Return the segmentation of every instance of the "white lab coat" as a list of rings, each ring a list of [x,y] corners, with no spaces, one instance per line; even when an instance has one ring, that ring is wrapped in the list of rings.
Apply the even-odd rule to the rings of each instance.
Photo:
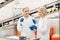
[[[38,25],[38,30],[37,28],[38,32],[38,33],[37,37],[41,39],[39,40],[49,40],[49,37],[50,27],[48,19],[48,17],[44,17],[43,19],[40,17],[39,21],[37,25]]]
[[[34,34],[33,34],[33,31],[30,30],[29,28],[31,25],[36,25],[35,19],[32,17],[30,15],[28,19],[25,18],[23,17],[22,17],[18,21],[17,29],[18,31],[21,31],[21,36],[26,36],[27,38],[34,38]],[[33,18],[34,22],[32,21]],[[23,18],[23,19],[22,19]],[[22,20],[23,20],[23,21]],[[22,21],[22,22],[21,21]]]

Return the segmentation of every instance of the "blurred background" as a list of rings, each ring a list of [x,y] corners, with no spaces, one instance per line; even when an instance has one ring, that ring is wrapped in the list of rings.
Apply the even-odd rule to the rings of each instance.
[[[54,33],[51,34],[53,34],[52,37],[53,38],[54,38],[58,37],[59,39],[59,23],[60,15],[59,17],[60,11],[60,0],[0,0],[0,39],[3,40],[1,39],[5,40],[3,39],[10,36],[16,36],[17,30],[16,31],[17,23],[18,19],[22,16],[22,9],[25,7],[29,7],[30,9],[30,15],[36,18],[37,21],[37,23],[39,18],[35,16],[39,16],[37,15],[37,11],[38,7],[42,7],[42,6],[46,8],[47,12],[46,16],[47,15],[48,15],[50,24],[51,24],[53,29],[54,29]],[[53,40],[55,39],[50,39]],[[7,39],[6,38],[6,40],[7,40]]]

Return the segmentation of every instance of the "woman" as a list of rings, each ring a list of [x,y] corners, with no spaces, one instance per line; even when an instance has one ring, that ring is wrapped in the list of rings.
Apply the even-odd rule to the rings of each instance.
[[[49,26],[48,17],[46,15],[46,10],[43,6],[42,8],[39,8],[38,11],[39,17],[39,21],[37,25],[38,25],[38,30],[37,28],[38,33],[37,37],[41,39],[39,40],[49,40]]]

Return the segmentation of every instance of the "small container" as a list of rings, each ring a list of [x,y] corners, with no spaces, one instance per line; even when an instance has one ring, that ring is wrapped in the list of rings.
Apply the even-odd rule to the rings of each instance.
[[[22,36],[23,37],[19,37],[19,40],[26,40],[26,37]]]

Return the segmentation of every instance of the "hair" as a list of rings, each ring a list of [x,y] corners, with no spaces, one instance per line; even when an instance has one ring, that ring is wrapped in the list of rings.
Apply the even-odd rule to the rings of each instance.
[[[47,13],[47,11],[45,7],[39,7],[38,9],[44,12],[44,15],[48,14]]]
[[[24,11],[24,9],[29,9],[29,7],[25,7],[21,10]]]

